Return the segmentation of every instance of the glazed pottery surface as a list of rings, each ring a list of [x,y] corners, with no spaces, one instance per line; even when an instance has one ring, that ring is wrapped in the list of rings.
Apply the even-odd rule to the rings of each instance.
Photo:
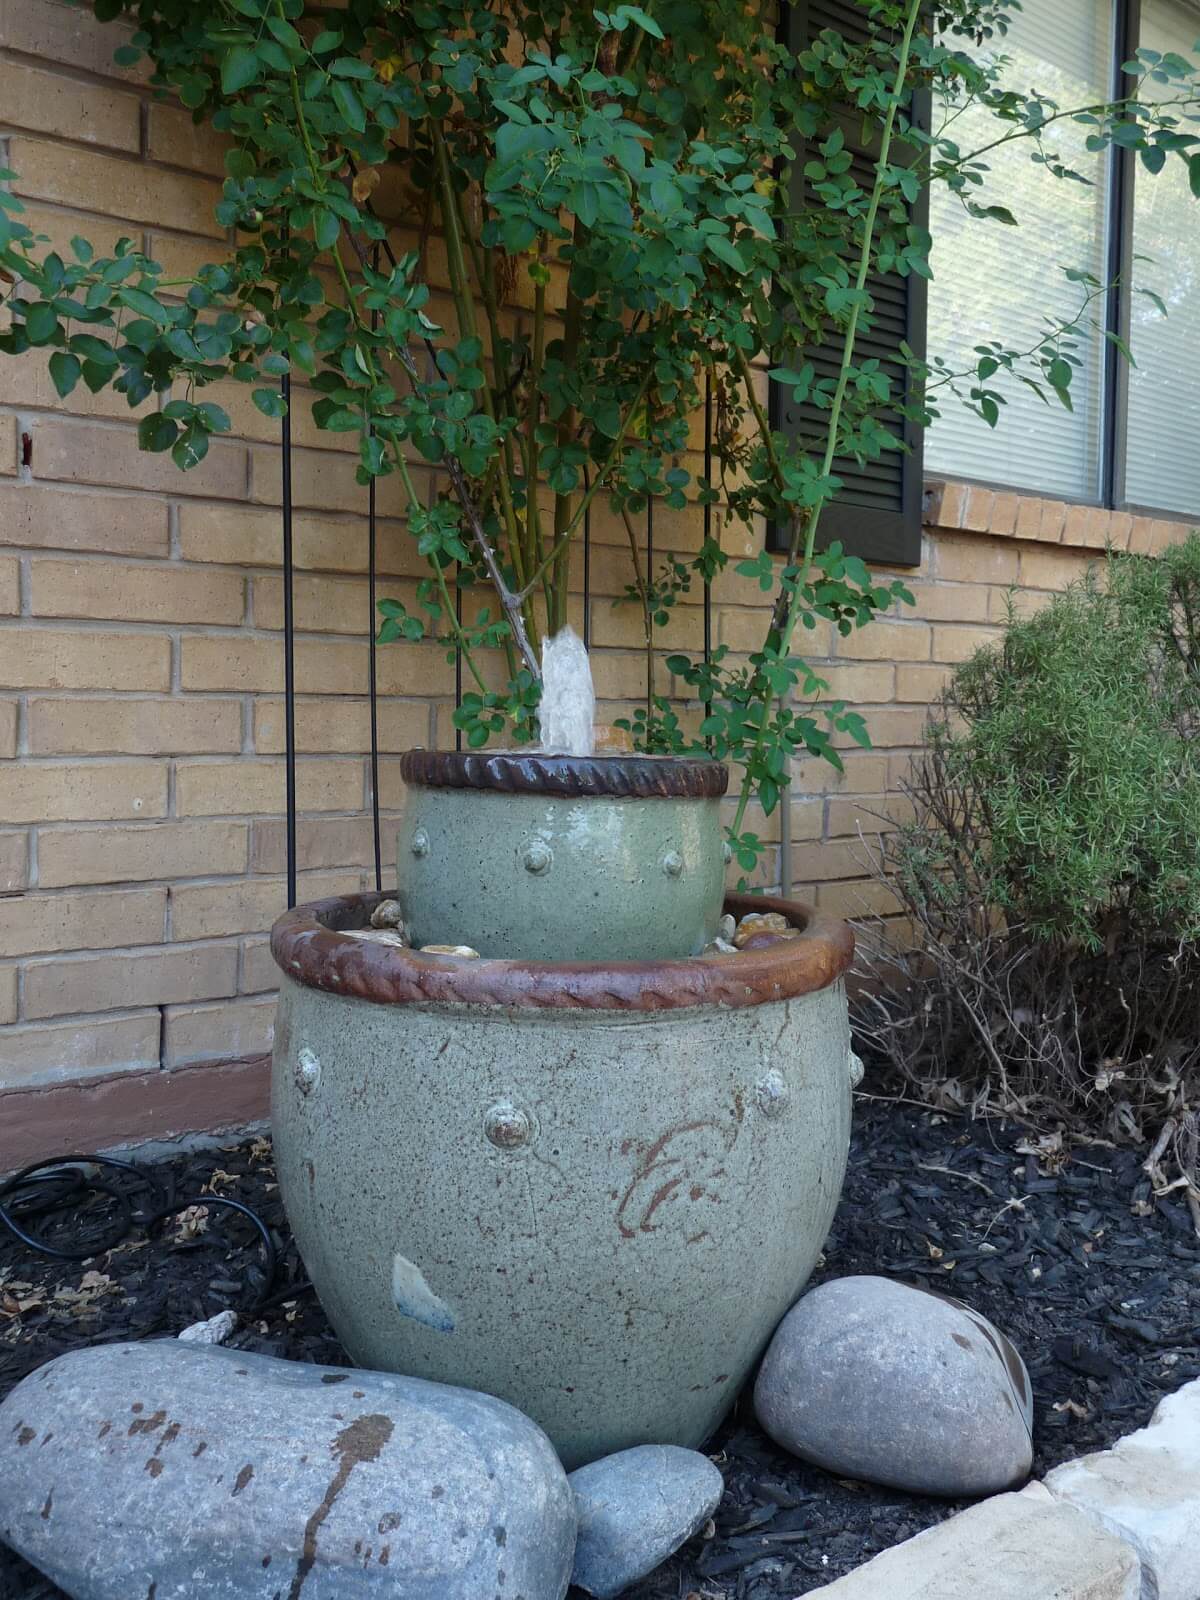
[[[727,784],[727,771],[716,762],[678,762],[620,755],[573,759],[519,755],[413,751],[402,759],[406,793],[398,844],[398,896],[416,944],[467,944],[489,957],[538,960],[637,960],[697,954],[712,937],[721,911],[725,875],[719,799]]]
[[[339,1337],[357,1363],[482,1390],[513,1403],[547,1430],[568,1468],[643,1441],[698,1446],[712,1433],[813,1267],[838,1201],[849,1141],[852,1059],[842,978],[853,944],[846,929],[789,902],[731,897],[729,910],[782,909],[803,935],[769,950],[699,960],[626,963],[451,962],[348,937],[343,930],[365,927],[378,896],[353,896],[288,913],[276,926],[272,947],[283,972],[273,1071],[274,1141],[283,1196],[305,1263]]]

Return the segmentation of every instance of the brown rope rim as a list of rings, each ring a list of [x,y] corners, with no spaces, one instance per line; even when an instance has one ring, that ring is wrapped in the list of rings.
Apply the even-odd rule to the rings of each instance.
[[[649,757],[623,754],[574,757],[516,751],[504,752],[445,751],[413,749],[401,756],[401,774],[406,784],[431,788],[491,790],[507,793],[557,794],[565,797],[709,799],[721,797],[728,790],[728,768],[716,760]]]
[[[801,935],[758,949],[702,958],[620,963],[562,963],[450,958],[344,936],[347,931],[367,927],[374,907],[389,895],[375,893],[326,899],[288,911],[274,923],[271,940],[272,953],[283,974],[307,987],[382,1004],[454,1004],[496,1008],[649,1011],[705,1006],[739,1008],[795,998],[824,989],[844,974],[853,959],[854,936],[847,924],[780,897],[728,895],[724,909],[738,917],[753,911],[782,913]]]

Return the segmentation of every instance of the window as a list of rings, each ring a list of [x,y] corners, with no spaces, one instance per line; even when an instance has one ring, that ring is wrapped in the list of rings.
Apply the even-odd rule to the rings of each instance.
[[[1098,322],[1127,339],[1136,364],[1131,369],[1100,330],[1080,333],[1071,413],[1012,382],[996,429],[949,397],[926,437],[926,458],[931,471],[1082,501],[1178,514],[1200,514],[1200,257],[1196,207],[1184,165],[1175,159],[1158,176],[1147,173],[1131,152],[1088,154],[1083,129],[1064,122],[1048,144],[1091,182],[1090,186],[1054,181],[1032,162],[1024,142],[989,155],[988,199],[1015,212],[1021,227],[988,226],[967,217],[958,200],[940,185],[931,198],[934,279],[929,288],[929,349],[960,369],[973,366],[975,346],[997,339],[1010,348],[1031,349],[1043,331],[1045,315],[1066,322],[1080,305],[1080,289],[1064,277],[1063,267],[1082,268],[1106,284],[1119,276],[1121,286],[1094,306]],[[1026,0],[1000,49],[1013,60],[1013,84],[1036,87],[1067,107],[1109,97],[1123,80],[1120,66],[1136,46],[1193,56],[1200,36],[1200,0]],[[997,123],[974,107],[957,119],[954,137],[964,151],[978,148],[996,135]]]

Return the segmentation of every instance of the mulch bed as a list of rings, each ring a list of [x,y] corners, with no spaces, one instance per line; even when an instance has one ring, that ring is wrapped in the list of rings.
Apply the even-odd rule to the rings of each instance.
[[[1001,1125],[944,1118],[903,1103],[860,1098],[848,1180],[822,1266],[813,1278],[876,1272],[939,1288],[970,1302],[1012,1336],[1029,1364],[1034,1392],[1037,1474],[1145,1424],[1160,1398],[1200,1374],[1200,1247],[1179,1194],[1154,1199],[1136,1153],[1097,1145],[1078,1148],[1070,1155],[1022,1150],[1029,1136]],[[746,1395],[710,1448],[727,1481],[713,1537],[697,1540],[629,1594],[636,1600],[793,1600],[953,1513],[958,1505],[831,1478],[776,1449],[757,1428]],[[93,1260],[71,1265],[34,1256],[0,1232],[0,1397],[32,1368],[69,1349],[110,1340],[167,1336],[230,1305],[247,1305],[262,1291],[261,1254],[249,1223],[214,1210],[202,1232],[189,1232],[189,1218],[169,1220],[151,1241],[140,1234]],[[312,1293],[288,1293],[304,1276],[283,1216],[265,1139],[231,1148],[180,1156],[159,1170],[181,1199],[215,1192],[256,1208],[276,1235],[282,1266],[267,1307],[232,1343],[243,1349],[328,1364],[347,1362]],[[0,1600],[57,1600],[61,1593],[0,1545]]]

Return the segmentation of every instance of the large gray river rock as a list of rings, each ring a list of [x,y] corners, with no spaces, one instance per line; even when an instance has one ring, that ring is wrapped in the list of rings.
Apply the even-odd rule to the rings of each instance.
[[[29,1376],[0,1404],[0,1536],[77,1600],[370,1600],[492,1600],[493,1596],[562,1600],[568,1586],[576,1533],[575,1497],[545,1435],[517,1410],[488,1396],[400,1376],[315,1366],[171,1341],[99,1346],[63,1355]]]
[[[951,1297],[876,1276],[857,1276],[828,1281],[805,1295],[781,1322],[760,1368],[753,1401],[761,1424],[778,1443],[802,1458],[835,1473],[914,1492],[958,1497],[996,1493],[1026,1479],[1032,1464],[1032,1393],[1024,1362],[1010,1340],[983,1316]]]

